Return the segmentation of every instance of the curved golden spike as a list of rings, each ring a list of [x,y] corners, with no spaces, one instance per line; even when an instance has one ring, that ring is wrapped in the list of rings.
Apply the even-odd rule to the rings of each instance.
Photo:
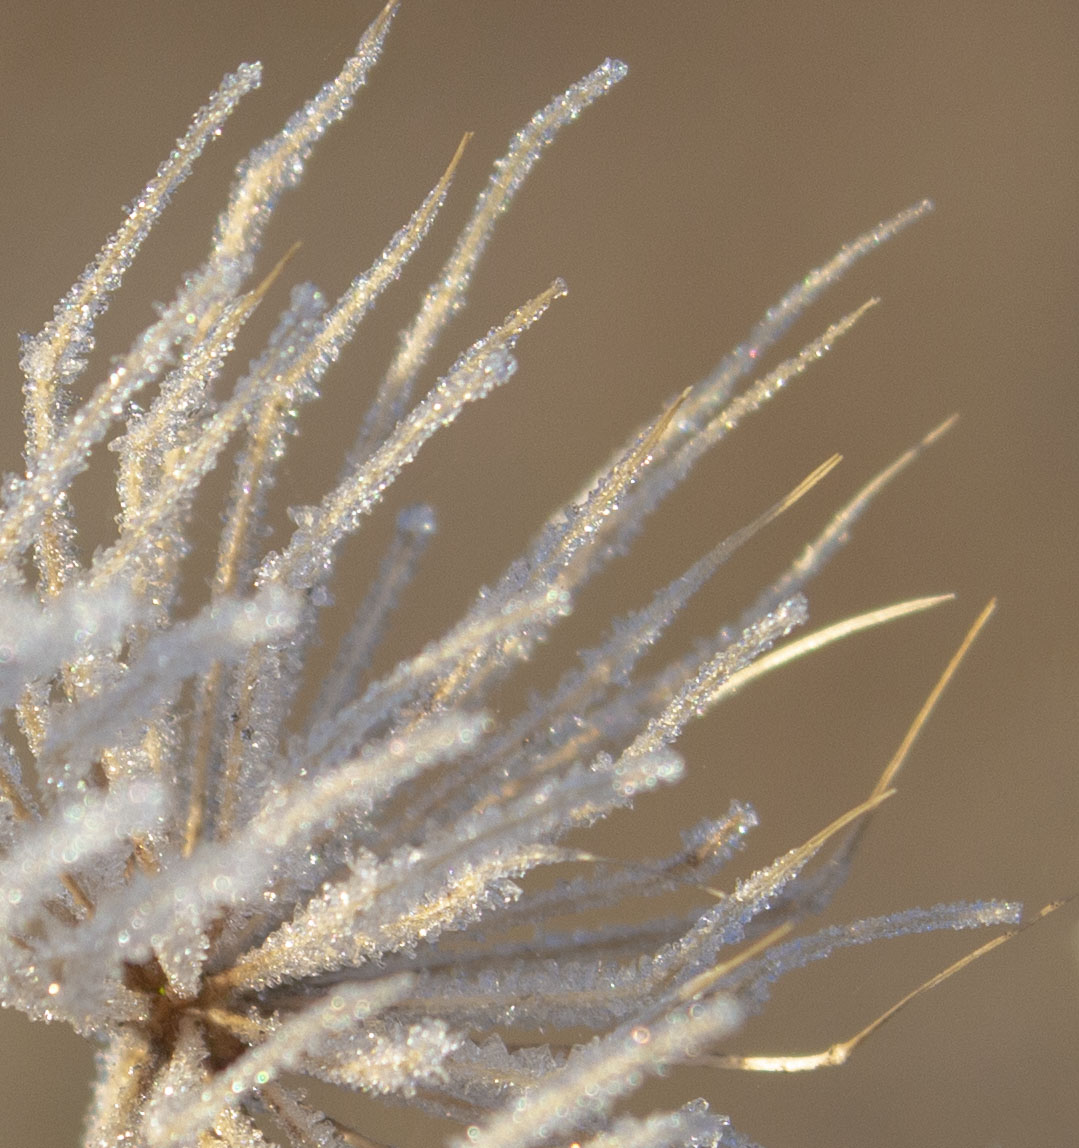
[[[736,692],[750,682],[808,654],[863,630],[875,628],[900,618],[932,608],[954,599],[955,595],[949,593],[908,600],[852,617],[814,631],[764,654],[730,677],[714,694],[712,700],[713,705]]]
[[[976,618],[925,700],[877,782],[873,793],[882,792],[888,789],[905,762],[914,743],[969,650],[996,608],[996,599],[992,598]],[[833,864],[846,865],[869,825],[868,818],[853,829],[849,837],[839,846],[833,859]]]
[[[1033,918],[979,946],[928,979],[886,1010],[852,1037],[834,1044],[819,1052],[801,1055],[754,1055],[716,1054],[694,1059],[693,1064],[755,1072],[794,1072],[811,1071],[824,1067],[837,1067],[845,1063],[858,1045],[883,1025],[917,997],[935,987],[983,956],[1030,928],[1058,909],[1077,898],[1073,897],[1045,905]]]
[[[993,597],[979,614],[933,687],[893,756],[878,781],[875,791],[887,789],[904,763],[914,743],[953,676],[975,640],[995,610],[997,602]]]

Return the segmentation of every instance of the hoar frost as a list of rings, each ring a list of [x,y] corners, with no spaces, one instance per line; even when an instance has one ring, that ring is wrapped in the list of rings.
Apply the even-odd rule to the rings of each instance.
[[[597,1148],[748,1144],[701,1100],[643,1119],[621,1113],[618,1103],[648,1074],[711,1054],[781,975],[845,946],[916,931],[1016,922],[1017,906],[993,902],[940,906],[789,937],[836,889],[859,829],[887,788],[798,848],[721,893],[722,870],[757,819],[738,801],[690,828],[671,856],[615,864],[564,844],[567,834],[678,780],[686,766],[673,746],[685,725],[755,676],[820,643],[936,605],[940,598],[904,602],[787,643],[808,618],[804,589],[872,499],[938,432],[871,481],[743,615],[658,670],[637,665],[685,603],[728,557],[828,471],[832,461],[624,618],[523,711],[493,719],[492,694],[573,608],[583,586],[629,547],[644,521],[706,451],[816,360],[859,320],[861,307],[762,376],[754,374],[769,348],[830,282],[929,209],[922,202],[861,235],[779,301],[710,375],[675,398],[544,525],[529,548],[447,633],[374,682],[366,667],[436,525],[430,507],[407,510],[313,703],[297,701],[342,542],[361,529],[403,467],[466,407],[517,375],[516,344],[566,289],[560,281],[511,310],[434,381],[425,375],[431,354],[462,305],[488,239],[516,191],[552,138],[627,73],[608,60],[541,109],[512,140],[389,364],[335,486],[315,505],[292,509],[293,533],[275,553],[259,549],[271,491],[296,421],[339,351],[424,239],[449,192],[457,157],[367,270],[333,301],[309,283],[294,286],[264,351],[228,386],[234,340],[258,306],[281,306],[283,269],[255,278],[261,239],[279,197],[297,184],[317,139],[348,110],[382,49],[395,6],[378,16],[340,73],[242,164],[204,262],[98,384],[74,393],[93,347],[94,325],[171,195],[261,73],[255,64],[228,75],[39,335],[24,340],[26,472],[6,479],[0,523],[0,695],[12,718],[0,755],[0,1002],[39,1019],[65,1021],[99,1046],[99,1074],[85,1131],[85,1148],[244,1148],[269,1142],[325,1148],[371,1143],[314,1108],[295,1081],[302,1075],[401,1101],[460,1122],[459,1144],[512,1148],[575,1142]],[[207,600],[182,612],[178,594],[196,493],[229,449],[234,473]],[[88,561],[80,548],[68,492],[107,436],[120,508],[116,537]],[[597,908],[666,897],[696,889],[698,908],[675,918],[636,913],[637,924],[595,925]],[[518,880],[534,868],[572,863],[577,874],[524,894]],[[558,1030],[584,1028],[591,1040],[560,1043]],[[807,872],[807,863],[827,849],[833,864]]]

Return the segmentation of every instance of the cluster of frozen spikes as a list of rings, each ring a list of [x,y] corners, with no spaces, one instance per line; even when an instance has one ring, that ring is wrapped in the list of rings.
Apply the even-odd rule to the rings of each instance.
[[[314,701],[297,702],[340,550],[432,434],[516,372],[515,343],[564,291],[560,281],[517,308],[415,396],[431,351],[462,303],[496,220],[555,133],[624,76],[625,65],[608,60],[537,113],[512,140],[392,360],[335,486],[318,505],[290,510],[295,529],[272,553],[259,552],[276,471],[302,407],[363,317],[423,240],[450,187],[453,164],[370,267],[334,302],[307,283],[295,286],[264,351],[231,387],[221,384],[238,331],[277,284],[253,277],[261,237],[279,196],[296,183],[315,141],[345,112],[378,55],[394,14],[389,5],[336,77],[241,165],[205,262],[99,383],[75,400],[97,319],[168,199],[241,98],[260,83],[257,65],[229,74],[39,335],[24,340],[26,475],[6,480],[0,517],[0,688],[8,718],[0,751],[0,1002],[39,1019],[64,1021],[99,1045],[99,1073],[86,1126],[85,1148],[242,1148],[269,1143],[328,1148],[372,1143],[316,1109],[295,1082],[303,1075],[398,1100],[458,1121],[470,1148],[702,1146],[749,1143],[701,1100],[643,1119],[619,1112],[619,1100],[649,1074],[683,1062],[796,1069],[796,1058],[724,1057],[721,1040],[766,999],[773,980],[842,947],[918,931],[1016,922],[1016,905],[988,902],[916,910],[792,938],[792,930],[832,896],[868,815],[889,794],[890,770],[862,806],[724,893],[718,873],[756,821],[741,803],[688,829],[670,856],[615,864],[564,844],[566,834],[679,779],[684,764],[673,747],[684,725],[754,677],[826,641],[935,605],[939,598],[906,602],[783,643],[807,618],[802,586],[832,555],[876,492],[934,438],[934,433],[868,484],[739,619],[656,671],[637,665],[683,604],[734,551],[825,473],[831,462],[631,613],[522,713],[494,722],[489,696],[572,609],[583,585],[625,551],[645,520],[701,456],[850,329],[865,308],[836,322],[796,356],[754,376],[769,347],[830,282],[929,208],[921,203],[866,233],[800,282],[703,381],[683,391],[545,524],[530,547],[448,633],[377,681],[366,675],[371,654],[435,527],[427,507],[401,514],[393,541]],[[180,603],[194,497],[231,444],[233,476],[206,604]],[[114,540],[88,560],[81,552],[69,490],[107,440],[121,509]],[[526,893],[517,881],[536,866],[569,866],[568,876]],[[697,890],[697,909],[672,918],[655,911],[676,889]],[[625,901],[624,923],[597,928],[593,911]]]

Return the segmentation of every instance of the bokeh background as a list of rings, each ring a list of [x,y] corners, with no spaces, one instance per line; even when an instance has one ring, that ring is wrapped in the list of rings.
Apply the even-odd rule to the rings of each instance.
[[[572,292],[521,345],[521,374],[427,449],[390,501],[434,500],[443,526],[384,658],[386,665],[449,625],[601,458],[684,384],[700,376],[793,281],[861,229],[927,195],[937,212],[865,263],[806,317],[781,354],[872,294],[884,301],[827,359],[728,442],[648,529],[637,551],[582,600],[579,615],[535,666],[548,681],[578,644],[595,639],[609,610],[631,606],[781,494],[833,450],[846,456],[840,471],[723,572],[672,635],[670,650],[738,613],[845,496],[947,414],[961,412],[960,425],[882,499],[811,595],[816,622],[920,593],[955,590],[955,604],[824,653],[749,691],[685,735],[690,779],[602,839],[610,851],[670,849],[677,828],[740,797],[755,802],[763,821],[738,872],[796,843],[864,796],[969,621],[992,594],[1001,606],[901,776],[900,794],[878,817],[830,920],[973,896],[1019,897],[1033,906],[1079,890],[1076,611],[1077,449],[1076,7],[1070,3],[894,4],[600,0],[413,0],[402,8],[383,60],[349,120],[326,139],[299,194],[289,196],[268,236],[267,267],[297,238],[304,244],[286,273],[336,292],[369,263],[438,176],[464,129],[476,132],[441,222],[414,265],[325,383],[325,402],[309,411],[285,478],[290,502],[314,501],[325,488],[409,310],[438,267],[505,140],[538,106],[609,54],[628,60],[631,77],[563,134],[501,225],[440,364],[560,273]],[[264,90],[246,101],[147,246],[102,330],[95,377],[201,258],[234,162],[335,71],[377,6],[371,2],[11,0],[0,31],[4,359],[3,468],[19,465],[17,331],[37,330],[221,76],[244,59],[264,61]],[[874,1145],[1025,1146],[1074,1143],[1079,1125],[1079,971],[1073,906],[909,1007],[841,1069],[788,1078],[692,1071],[662,1082],[668,1104],[701,1094],[768,1148]],[[741,1034],[738,1051],[806,1052],[846,1036],[979,939],[924,937],[849,953],[787,980],[767,1012]],[[92,1054],[65,1030],[38,1030],[0,1015],[0,1144],[44,1148],[77,1144]],[[90,545],[110,536],[108,484],[87,479],[77,493]],[[418,1147],[438,1138],[378,1109],[364,1126],[371,1135]],[[357,595],[393,514],[381,514],[351,559]],[[205,532],[210,539],[219,509],[207,502]]]

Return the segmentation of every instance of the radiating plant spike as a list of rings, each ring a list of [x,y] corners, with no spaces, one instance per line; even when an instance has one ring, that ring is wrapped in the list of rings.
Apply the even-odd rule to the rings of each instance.
[[[406,510],[324,679],[312,682],[320,616],[331,601],[341,553],[436,432],[518,373],[517,345],[566,289],[561,280],[487,318],[488,334],[461,348],[441,378],[424,376],[432,353],[463,306],[497,222],[552,139],[627,74],[610,59],[552,99],[511,140],[377,386],[335,483],[314,506],[290,506],[292,533],[268,551],[267,517],[290,499],[279,463],[324,374],[433,228],[462,151],[399,213],[400,231],[335,301],[307,282],[284,289],[289,257],[260,279],[254,272],[278,200],[298,183],[318,140],[352,105],[383,48],[397,5],[386,4],[339,73],[241,164],[204,262],[80,400],[74,386],[90,361],[96,326],[151,227],[261,71],[248,64],[224,80],[40,334],[24,339],[26,474],[6,480],[0,516],[0,701],[9,715],[0,749],[0,1003],[39,1019],[64,1021],[98,1045],[98,1072],[83,1148],[370,1148],[373,1142],[318,1110],[298,1084],[302,1076],[392,1099],[459,1122],[452,1144],[507,1148],[737,1148],[751,1143],[701,1100],[644,1118],[625,1113],[622,1102],[645,1078],[682,1063],[788,1071],[811,1066],[794,1057],[731,1057],[719,1045],[766,997],[775,979],[846,947],[916,932],[1018,923],[1011,902],[962,902],[795,933],[837,890],[866,821],[886,799],[917,726],[867,799],[773,862],[734,882],[723,873],[758,817],[739,800],[706,812],[667,856],[614,862],[565,837],[678,781],[688,767],[676,745],[686,725],[759,676],[824,644],[944,603],[947,594],[895,603],[787,641],[809,618],[806,588],[880,490],[948,427],[945,423],[868,483],[756,601],[737,602],[713,635],[657,667],[643,657],[720,565],[825,477],[839,460],[831,456],[791,492],[770,490],[749,522],[624,616],[516,713],[498,690],[575,607],[588,582],[627,551],[643,523],[703,455],[850,332],[872,299],[780,362],[764,363],[771,346],[847,268],[929,210],[925,201],[870,229],[793,287],[710,376],[671,399],[542,527],[528,548],[449,630],[381,675],[373,670],[381,637],[437,526],[433,507]],[[203,598],[180,595],[198,494],[223,467],[233,473]],[[92,556],[84,555],[70,499],[78,475],[112,465],[120,508],[115,536]],[[280,311],[265,349],[237,371],[231,350],[257,307]],[[543,888],[520,880],[545,865],[556,870]],[[626,905],[626,915],[599,925],[595,910]]]

